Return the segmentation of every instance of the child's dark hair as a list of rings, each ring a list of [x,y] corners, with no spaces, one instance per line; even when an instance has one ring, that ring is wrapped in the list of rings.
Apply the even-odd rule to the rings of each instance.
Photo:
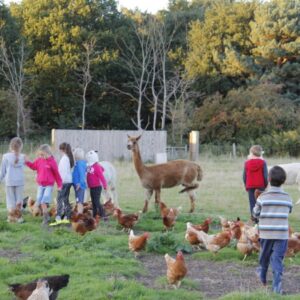
[[[269,177],[270,185],[272,186],[279,187],[285,182],[286,178],[286,173],[284,169],[282,167],[278,166],[275,166],[271,168],[269,172]]]
[[[70,144],[64,142],[59,145],[59,149],[65,152],[69,158],[70,162],[71,169],[74,165],[74,159],[72,151]]]

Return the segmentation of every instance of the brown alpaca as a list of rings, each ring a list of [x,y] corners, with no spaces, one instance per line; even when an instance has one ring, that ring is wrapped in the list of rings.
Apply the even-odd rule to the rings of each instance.
[[[165,163],[149,166],[145,166],[142,161],[139,149],[138,141],[141,137],[141,135],[137,137],[130,137],[128,134],[128,143],[127,148],[132,151],[134,164],[142,185],[146,190],[146,198],[143,210],[143,212],[146,212],[148,208],[148,203],[154,191],[155,193],[155,202],[157,206],[160,201],[160,196],[161,188],[170,188],[179,185],[183,185],[184,189],[179,192],[187,192],[189,195],[191,203],[191,207],[190,212],[193,212],[195,208],[195,195],[194,190],[200,185],[195,181],[201,181],[202,177],[202,168],[197,164],[187,160],[176,160]]]

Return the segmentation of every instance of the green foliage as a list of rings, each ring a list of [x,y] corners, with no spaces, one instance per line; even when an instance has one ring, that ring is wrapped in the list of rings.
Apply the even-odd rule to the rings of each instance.
[[[1,106],[0,115],[0,137],[3,136],[7,136],[9,137],[14,135],[15,134],[16,124],[16,101],[15,99],[8,91],[0,90],[0,108]]]
[[[299,114],[296,106],[287,98],[280,94],[280,87],[272,84],[262,84],[245,89],[231,90],[225,97],[219,94],[207,98],[202,105],[196,111],[194,117],[194,128],[200,129],[203,142],[213,142],[217,139],[219,143],[228,141],[244,143],[246,141],[255,140],[265,135],[269,135],[273,132],[279,132],[294,129],[298,127],[300,123]]]

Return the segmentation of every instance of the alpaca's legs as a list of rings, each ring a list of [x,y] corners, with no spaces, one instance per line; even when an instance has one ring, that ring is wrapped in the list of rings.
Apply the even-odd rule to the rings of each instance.
[[[195,204],[196,196],[195,198],[195,193],[192,189],[192,191],[188,191],[188,194],[190,198],[190,201],[191,207],[189,212],[191,213],[194,212],[195,208]]]
[[[141,212],[146,213],[148,210],[148,204],[150,200],[153,193],[153,190],[146,190],[146,199],[144,204],[143,211]]]
[[[159,190],[155,190],[155,210],[158,211],[159,211],[159,204],[161,199],[160,198],[161,191]]]

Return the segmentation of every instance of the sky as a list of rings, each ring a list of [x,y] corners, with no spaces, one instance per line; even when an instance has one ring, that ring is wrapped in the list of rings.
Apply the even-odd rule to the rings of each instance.
[[[168,2],[168,0],[117,0],[119,4],[119,8],[121,7],[125,7],[131,9],[139,8],[142,11],[146,11],[150,13],[154,13],[158,11],[159,10],[167,8]],[[11,2],[20,2],[20,0],[4,0],[4,3],[8,4]]]
[[[150,13],[154,13],[158,11],[159,10],[167,8],[168,2],[168,0],[119,0],[119,7],[125,7],[131,9],[139,8],[142,11],[146,11]]]

